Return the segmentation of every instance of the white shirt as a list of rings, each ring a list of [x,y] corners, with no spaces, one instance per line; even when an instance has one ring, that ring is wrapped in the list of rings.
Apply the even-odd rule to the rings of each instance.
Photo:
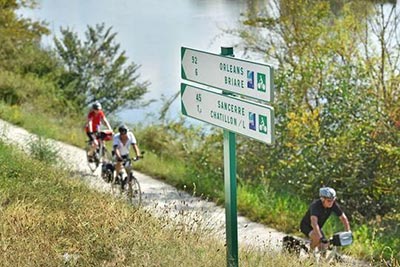
[[[136,144],[137,142],[135,137],[133,133],[129,131],[127,133],[128,140],[124,145],[122,142],[120,138],[120,133],[115,134],[113,138],[113,147],[117,146],[117,150],[118,148],[122,156],[124,156],[129,154],[129,149],[132,144]]]

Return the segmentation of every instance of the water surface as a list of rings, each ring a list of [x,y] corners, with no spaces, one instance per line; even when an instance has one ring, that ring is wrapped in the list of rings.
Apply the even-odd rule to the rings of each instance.
[[[160,100],[146,108],[134,110],[124,110],[118,114],[123,121],[131,123],[139,122],[148,123],[151,119],[146,115],[150,113],[158,114],[162,103],[161,99],[163,95],[168,98],[178,92],[180,87],[180,48],[184,46],[219,54],[221,46],[232,46],[236,40],[228,35],[224,34],[222,29],[233,28],[239,23],[240,13],[245,11],[246,5],[246,0],[101,0],[41,0],[39,9],[31,11],[25,11],[24,15],[48,22],[53,34],[59,35],[60,27],[70,27],[82,37],[88,25],[93,26],[98,23],[105,22],[106,26],[112,26],[114,31],[118,33],[116,40],[126,52],[130,60],[141,66],[139,70],[141,81],[150,80],[149,93],[145,95],[145,100],[154,99]],[[180,97],[173,104],[168,114],[170,118],[176,118],[180,113]],[[48,44],[52,44],[52,37],[43,41]]]

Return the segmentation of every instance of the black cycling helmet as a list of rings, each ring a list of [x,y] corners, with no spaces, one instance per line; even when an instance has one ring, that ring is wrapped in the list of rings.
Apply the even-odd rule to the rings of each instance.
[[[124,133],[128,132],[129,129],[128,128],[125,124],[123,124],[119,126],[118,130],[120,133]]]
[[[96,110],[101,110],[102,108],[101,104],[99,103],[101,102],[96,101],[96,102],[92,104],[92,108]]]
[[[319,189],[319,193],[320,197],[322,197],[330,199],[335,199],[336,197],[336,191],[332,188],[328,187],[324,187]]]

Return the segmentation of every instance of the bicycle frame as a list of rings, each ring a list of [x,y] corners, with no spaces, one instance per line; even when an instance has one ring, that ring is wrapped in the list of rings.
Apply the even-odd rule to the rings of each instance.
[[[139,182],[133,174],[133,170],[131,162],[139,159],[135,159],[125,158],[122,163],[122,168],[119,173],[116,173],[111,184],[112,193],[113,192],[116,185],[120,185],[120,192],[124,194],[128,199],[131,204],[137,207],[141,205],[141,190]]]
[[[332,238],[329,239],[329,245],[327,249],[320,250],[318,249],[313,251],[309,253],[309,240],[304,240],[297,238],[293,236],[285,236],[282,241],[283,250],[291,254],[295,254],[300,257],[302,250],[308,255],[312,255],[317,263],[322,262],[330,263],[335,262],[342,262],[343,260],[342,254],[340,253],[341,247],[351,245],[353,241],[353,237],[351,232],[339,232],[334,234]]]
[[[323,250],[319,251],[319,256],[324,255],[323,257],[323,261],[327,263],[340,262],[344,261],[343,260],[341,252],[340,254],[341,247],[347,246],[352,244],[353,240],[353,237],[351,232],[338,232],[333,235],[329,240],[329,244],[328,248]],[[321,257],[316,257],[317,262],[321,261]],[[318,256],[315,254],[314,252],[314,256]]]
[[[108,141],[112,139],[112,132],[110,131],[100,131],[100,132],[96,134],[96,139],[98,143],[98,145],[97,150],[96,150],[94,155],[94,159],[89,157],[88,155],[88,151],[92,149],[93,141],[88,141],[88,145],[86,149],[87,159],[90,170],[91,170],[93,174],[100,164],[100,163],[104,163],[111,160],[111,156],[108,152],[105,146],[105,141]]]

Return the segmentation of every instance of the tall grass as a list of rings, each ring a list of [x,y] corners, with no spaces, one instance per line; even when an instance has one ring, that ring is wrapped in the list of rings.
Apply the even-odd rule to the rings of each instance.
[[[114,199],[109,195],[92,191],[77,179],[72,179],[69,173],[55,168],[43,162],[32,159],[0,142],[0,261],[0,266],[203,266],[226,266],[226,255],[224,243],[215,239],[202,229],[188,231],[183,227],[179,227],[179,222],[174,222],[168,219],[157,219],[145,210],[135,209],[124,201]],[[307,260],[300,260],[292,256],[269,251],[260,251],[241,249],[239,260],[240,266],[302,266]]]
[[[39,110],[32,110],[32,107],[26,107],[14,105],[10,106],[0,101],[0,118],[22,127],[28,131],[43,137],[62,141],[80,147],[84,145],[86,138],[83,131],[84,117],[81,118],[77,116],[61,116],[58,114],[54,115],[43,113]]]
[[[27,145],[28,145],[30,153],[35,159],[49,163],[53,164],[57,162],[58,156],[59,151],[57,149],[49,140],[43,137],[39,136],[37,137],[32,137],[29,141]]]

